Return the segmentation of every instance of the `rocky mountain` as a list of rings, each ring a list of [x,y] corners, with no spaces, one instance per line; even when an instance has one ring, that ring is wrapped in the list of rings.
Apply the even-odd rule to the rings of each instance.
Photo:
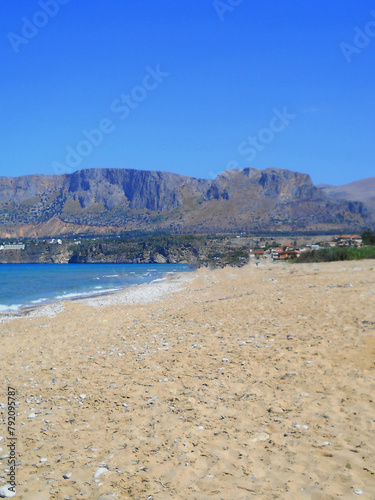
[[[39,175],[0,178],[0,237],[37,237],[87,233],[96,234],[119,233],[132,230],[160,231],[165,230],[175,233],[211,233],[247,231],[279,232],[298,231],[312,232],[333,231],[357,231],[375,224],[375,210],[361,201],[337,199],[327,191],[314,186],[308,175],[281,169],[263,169],[246,168],[241,170],[228,170],[212,180],[200,179],[164,172],[146,171],[127,169],[89,169],[62,175]]]
[[[338,200],[362,201],[368,206],[375,210],[375,177],[373,177],[339,186],[324,185],[318,186],[321,190],[331,198]]]

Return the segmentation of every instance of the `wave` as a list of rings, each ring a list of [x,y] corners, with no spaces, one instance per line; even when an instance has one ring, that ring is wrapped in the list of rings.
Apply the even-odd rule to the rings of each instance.
[[[94,295],[101,294],[109,292],[114,292],[120,290],[120,288],[110,288],[112,289],[108,289],[94,290],[82,292],[66,293],[62,295],[55,296],[54,299],[60,299],[58,300],[65,299],[80,298],[89,297]]]
[[[31,301],[32,304],[39,304],[48,300],[48,298],[42,298],[35,300]]]
[[[9,305],[0,304],[0,312],[11,311],[9,310],[15,311],[19,310],[21,306],[21,304],[17,304]]]

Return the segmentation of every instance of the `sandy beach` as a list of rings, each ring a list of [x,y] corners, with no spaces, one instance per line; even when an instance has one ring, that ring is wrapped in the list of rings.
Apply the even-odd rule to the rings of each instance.
[[[93,299],[68,302],[32,311],[24,317],[3,320],[0,325],[2,385],[0,396],[0,490],[8,481],[7,388],[16,388],[16,499],[32,500],[67,499],[242,499],[300,499],[375,498],[375,334],[375,261],[360,261],[297,265],[261,263],[241,267],[173,275],[169,279]]]

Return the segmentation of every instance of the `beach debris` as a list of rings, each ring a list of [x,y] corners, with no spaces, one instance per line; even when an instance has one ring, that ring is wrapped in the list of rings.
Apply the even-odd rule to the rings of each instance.
[[[86,399],[86,394],[79,394],[79,396],[82,400]]]
[[[257,431],[257,432],[253,434],[250,438],[250,441],[253,442],[263,442],[269,439],[269,434],[263,431]]]
[[[35,413],[31,413],[25,418],[30,419],[36,418],[36,414]]]
[[[44,458],[40,458],[39,462],[42,463],[47,462],[47,458],[43,457]]]
[[[200,425],[198,427],[199,430],[204,430],[204,426]]]
[[[353,489],[353,492],[357,495],[362,495],[363,493],[364,492],[360,489]]]
[[[69,479],[72,475],[72,472],[69,472],[64,474],[63,475],[62,477],[65,479]]]
[[[15,496],[16,494],[15,488],[11,485],[10,484],[6,484],[6,485],[0,487],[0,498],[10,498]]]
[[[98,478],[103,474],[109,471],[108,470],[106,467],[99,467],[96,471],[94,475],[94,479],[97,479]]]

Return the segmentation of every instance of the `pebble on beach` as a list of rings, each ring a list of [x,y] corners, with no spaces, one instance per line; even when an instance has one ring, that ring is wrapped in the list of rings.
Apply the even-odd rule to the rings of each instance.
[[[96,471],[94,475],[94,479],[97,479],[98,478],[103,474],[109,471],[108,470],[108,469],[104,467],[99,467]]]
[[[0,498],[11,498],[15,496],[16,494],[15,488],[11,485],[9,484],[7,484],[0,487]]]

